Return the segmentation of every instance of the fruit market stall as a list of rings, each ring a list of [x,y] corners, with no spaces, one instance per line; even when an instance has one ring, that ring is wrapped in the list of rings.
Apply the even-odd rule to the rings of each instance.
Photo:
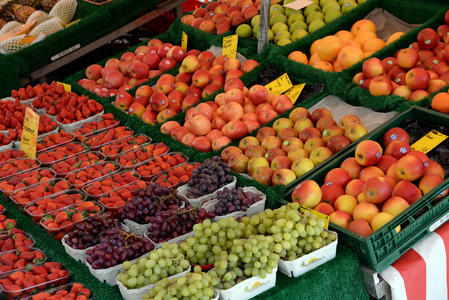
[[[31,81],[36,80],[99,47],[117,38],[165,13],[175,10],[177,15],[182,14],[182,1],[142,1],[134,2],[131,6],[127,5],[127,1],[119,0],[109,1],[103,5],[95,5],[94,2],[64,0],[65,4],[60,6],[64,12],[64,16],[70,16],[62,25],[56,24],[45,26],[43,33],[46,37],[41,42],[42,36],[33,41],[42,30],[36,32],[35,37],[28,42],[24,42],[10,47],[14,52],[3,52],[0,57],[2,74],[2,87],[0,95],[5,96],[11,89],[26,85]],[[39,1],[18,1],[31,11],[26,14],[12,17],[14,9],[10,4],[3,4],[1,11],[8,16],[9,24],[16,26],[21,22],[25,23],[29,17],[37,16],[36,21],[41,22],[47,20],[42,18],[50,11],[57,1],[46,1],[45,11],[39,10]],[[67,4],[71,8],[70,15],[67,15]],[[37,8],[29,6],[29,2],[36,4]],[[32,29],[22,30],[24,34]],[[41,13],[41,18],[36,14]],[[33,26],[39,26],[35,22]]]

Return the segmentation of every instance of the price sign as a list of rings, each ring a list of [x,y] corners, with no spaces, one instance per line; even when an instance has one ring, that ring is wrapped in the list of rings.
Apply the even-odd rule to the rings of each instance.
[[[36,158],[36,151],[38,131],[39,121],[39,115],[34,112],[27,106],[24,118],[22,136],[20,145],[20,149],[25,152],[27,157],[32,158]]]
[[[412,145],[411,146],[412,150],[416,151],[420,151],[424,153],[427,153],[437,146],[449,137],[435,130],[432,130],[427,134],[419,140]]]
[[[186,53],[187,51],[188,37],[186,33],[183,30],[182,35],[182,37],[181,46]]]
[[[71,85],[60,82],[57,82],[58,85],[62,85],[64,86],[64,90],[67,92],[71,92]]]
[[[275,96],[280,95],[286,91],[293,87],[293,86],[286,72],[285,74],[284,74],[265,86],[269,92]]]
[[[318,216],[318,218],[324,219],[325,223],[324,229],[328,229],[329,221],[329,216],[325,215],[326,214],[321,213],[303,205],[301,205],[300,208],[300,212],[303,213],[307,211]]]
[[[285,92],[284,94],[288,96],[294,105],[302,91],[305,86],[305,83],[302,84],[299,84],[294,86]]]
[[[230,58],[236,58],[238,41],[238,36],[236,35],[231,35],[233,36],[228,36],[223,38],[222,55],[227,57]]]

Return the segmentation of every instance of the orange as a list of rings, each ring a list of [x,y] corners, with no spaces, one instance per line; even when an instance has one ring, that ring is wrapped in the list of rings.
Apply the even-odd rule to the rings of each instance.
[[[292,51],[288,56],[288,58],[297,62],[305,64],[308,64],[308,58],[306,54],[300,51]]]
[[[342,42],[343,43],[350,40],[354,40],[354,36],[350,31],[344,30],[340,30],[334,35],[339,38]]]
[[[318,44],[321,40],[322,39],[319,39],[315,40],[312,44],[310,48],[310,55],[312,55],[316,52]]]
[[[338,72],[342,71],[342,69],[340,65],[339,64],[338,60],[335,60],[333,66],[334,72]]]
[[[436,94],[432,100],[431,105],[432,109],[444,113],[449,114],[449,93],[445,92],[441,92],[441,93]]]
[[[406,33],[402,32],[394,32],[396,33],[391,34],[389,38],[387,39],[386,44],[387,45],[388,45],[400,38],[400,37]]]
[[[363,48],[364,45],[368,40],[377,38],[377,36],[375,32],[369,31],[362,31],[355,37],[354,41],[358,42]]]
[[[314,54],[312,54],[309,60],[309,64],[311,65],[318,61],[321,61],[321,59],[316,51]]]
[[[318,43],[317,48],[317,52],[320,58],[325,61],[332,61],[335,59],[342,48],[342,43],[340,39],[338,37],[334,36],[329,36],[325,37]]]
[[[332,64],[326,61],[318,61],[311,65],[315,68],[320,69],[324,71],[326,71],[333,72],[333,68]]]
[[[357,42],[353,40],[348,40],[350,41],[346,41],[343,43],[343,47],[350,46],[356,47],[360,49],[362,49],[362,46]]]
[[[364,52],[374,52],[378,51],[384,47],[385,47],[386,43],[382,40],[378,38],[374,38],[367,41],[366,42],[363,46],[363,48],[362,48]]]
[[[371,56],[374,52],[364,52],[364,57],[367,58]]]
[[[369,31],[376,32],[376,27],[374,23],[372,21],[367,19],[362,19],[364,20],[360,20],[354,23],[350,30],[353,35],[356,36],[361,32],[364,31]]]
[[[360,61],[364,59],[364,54],[362,50],[358,48],[350,46],[347,46],[342,49],[339,54],[337,58],[338,62],[342,69],[346,69],[350,67]]]

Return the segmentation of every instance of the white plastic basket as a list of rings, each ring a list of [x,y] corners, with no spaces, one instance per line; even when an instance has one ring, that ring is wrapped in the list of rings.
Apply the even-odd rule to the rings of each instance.
[[[220,300],[236,300],[234,299],[242,300],[246,300],[254,297],[275,286],[276,282],[276,274],[278,267],[276,267],[271,274],[267,274],[267,276],[263,279],[259,276],[249,278],[237,284],[231,288],[226,290],[215,289],[218,291]]]
[[[259,194],[262,199],[253,204],[245,211],[236,211],[232,213],[226,215],[220,216],[215,216],[214,221],[217,221],[221,219],[226,219],[230,217],[234,218],[247,216],[250,217],[259,213],[263,212],[265,209],[266,195],[261,192],[253,187],[244,187],[243,190],[245,192],[250,192]],[[218,203],[218,199],[214,198],[209,201],[205,202],[202,207],[208,211],[215,212],[214,206]]]
[[[338,236],[336,240],[322,248],[316,250],[297,259],[292,261],[279,260],[278,266],[280,271],[290,277],[297,277],[335,258],[336,254],[337,247],[338,241]],[[337,234],[338,233],[331,231],[327,231],[331,233]]]
[[[12,149],[13,147],[13,142],[10,142],[10,143],[6,145],[0,146],[0,152],[1,152]]]
[[[222,190],[226,187],[230,189],[235,187],[236,186],[236,182],[237,180],[235,176],[233,176],[233,181],[230,183],[217,190],[210,194],[205,195],[198,198],[191,198],[187,197],[187,191],[188,191],[190,187],[189,188],[188,184],[182,186],[177,189],[179,195],[184,196],[192,206],[194,206],[199,203],[200,203],[198,207],[201,208],[204,202],[213,198],[216,196],[217,192]]]
[[[65,124],[61,123],[58,121],[56,121],[60,129],[65,131],[70,132],[78,128],[82,127],[85,122],[95,121],[96,120],[101,117],[104,113],[104,110],[99,113],[95,115],[80,121],[74,122],[69,124]]]
[[[42,139],[52,134],[55,134],[59,132],[59,128],[57,127],[52,131],[42,134],[38,135],[38,138],[41,139]],[[20,145],[21,141],[20,140],[18,141],[13,141],[13,149],[20,149]]]
[[[150,289],[154,288],[157,284],[158,283],[154,284],[147,285],[138,289],[129,289],[124,286],[121,282],[116,279],[116,283],[118,286],[121,294],[124,300],[140,300],[143,298],[143,294],[147,293]],[[189,268],[183,272],[169,276],[168,279],[170,280],[173,278],[178,278],[184,275],[191,270],[191,269],[190,265]],[[123,270],[123,268],[120,269],[119,272]]]
[[[187,233],[183,235],[181,235],[176,238],[170,239],[164,243],[173,244],[175,243],[179,245],[182,242],[186,240],[187,240],[188,237],[192,237],[194,236],[194,232],[192,228],[192,231]],[[163,243],[155,243],[147,234],[147,232],[145,232],[144,236],[151,240],[155,245],[157,250],[157,248],[161,248]]]

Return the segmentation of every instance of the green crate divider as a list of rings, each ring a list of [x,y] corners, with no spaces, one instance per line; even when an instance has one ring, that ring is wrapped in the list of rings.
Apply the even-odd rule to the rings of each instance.
[[[438,220],[449,212],[449,196],[446,196],[433,203],[433,199],[449,187],[449,179],[446,179],[444,182],[423,197],[381,228],[366,238],[358,235],[340,226],[330,223],[331,227],[338,231],[340,240],[350,246],[360,259],[362,264],[377,272],[380,272],[397,260],[416,243],[421,239],[431,233],[431,226]],[[412,119],[426,121],[434,124],[445,125],[449,125],[449,116],[420,107],[414,106],[398,115],[362,139],[381,141],[384,133],[389,129],[393,127],[400,127],[408,119]],[[313,180],[322,186],[325,175],[331,170],[339,166],[347,157],[354,157],[355,149],[357,145],[353,145],[333,160],[323,168],[303,180]],[[286,192],[286,196],[279,203],[284,204],[291,201],[291,195],[295,187]],[[397,234],[395,229],[402,224],[402,230]]]

